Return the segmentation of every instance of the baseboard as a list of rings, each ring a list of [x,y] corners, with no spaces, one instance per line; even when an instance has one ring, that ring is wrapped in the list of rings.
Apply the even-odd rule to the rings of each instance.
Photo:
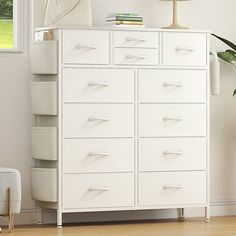
[[[142,220],[159,219],[171,219],[177,217],[177,211],[174,209],[170,210],[159,210],[137,211],[131,211],[109,212],[83,213],[64,214],[63,219],[63,223],[76,223],[91,222],[114,221]],[[231,216],[236,215],[236,201],[232,200],[226,200],[222,201],[216,201],[211,203],[211,216]],[[15,225],[31,225],[37,223],[36,209],[32,208],[33,209],[23,209],[21,214],[15,216]],[[45,211],[43,214],[44,224],[56,224],[56,211]],[[186,209],[185,213],[186,217],[204,217],[204,209],[200,208],[192,208],[190,209]],[[1,220],[1,226],[7,223],[6,219]]]

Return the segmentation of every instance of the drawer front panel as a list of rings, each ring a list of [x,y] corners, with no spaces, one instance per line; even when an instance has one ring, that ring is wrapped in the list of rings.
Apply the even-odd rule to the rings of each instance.
[[[163,65],[190,66],[205,66],[207,63],[207,49],[206,47],[207,43],[207,39],[206,34],[196,33],[178,33],[165,32],[163,35]]]
[[[130,47],[149,48],[158,48],[159,41],[158,38],[158,33],[154,32],[139,32],[117,31],[119,32],[114,32],[114,46],[117,47]]]
[[[158,50],[156,49],[144,49],[136,48],[138,49],[132,48],[116,48],[114,54],[114,64],[121,65],[157,65],[158,63]]]
[[[140,102],[154,102],[183,103],[195,103],[193,102],[201,103],[206,103],[207,85],[207,75],[206,71],[180,70],[139,70],[139,88]]]
[[[132,139],[74,139],[64,139],[63,154],[64,159],[63,162],[63,167],[64,173],[95,172],[125,172],[134,171],[134,140]]]
[[[64,102],[134,102],[134,70],[124,69],[74,69],[70,68],[68,69],[64,69],[63,74],[63,88]]]
[[[171,172],[149,173],[141,173],[139,176],[139,205],[146,206],[150,206],[154,205],[158,206],[162,205],[163,206],[195,204],[206,204],[206,174],[203,170],[202,172]]]
[[[63,180],[63,208],[67,209],[72,208],[90,208],[113,207],[117,207],[134,206],[134,174],[123,173],[121,174],[92,174],[64,175]]]
[[[95,105],[79,104],[65,104],[64,107],[64,125],[63,125],[65,138],[82,137],[88,137],[86,138],[95,137],[134,137],[134,106],[127,104],[121,104],[103,105],[99,104]]]
[[[207,154],[206,145],[206,138],[176,138],[154,139],[140,139],[139,144],[139,171],[169,171],[192,170],[206,170],[206,152]]]
[[[206,105],[194,104],[196,105],[181,105],[159,104],[140,104],[139,118],[140,122],[139,127],[139,133],[141,137],[156,137],[189,136],[206,136]]]
[[[84,30],[63,30],[63,63],[88,64],[109,64],[109,31]]]

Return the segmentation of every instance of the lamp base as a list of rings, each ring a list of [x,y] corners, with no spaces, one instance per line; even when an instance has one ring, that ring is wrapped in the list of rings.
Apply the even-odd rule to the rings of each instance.
[[[166,27],[162,27],[162,29],[180,29],[178,30],[186,29],[190,29],[187,27],[181,26],[176,23],[172,23],[171,25]]]

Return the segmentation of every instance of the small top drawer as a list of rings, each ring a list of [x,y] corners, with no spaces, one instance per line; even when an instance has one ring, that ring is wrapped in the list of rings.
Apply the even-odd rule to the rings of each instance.
[[[130,47],[149,48],[158,48],[158,33],[154,32],[135,32],[121,31],[117,31],[119,32],[114,32],[114,46],[117,47]]]
[[[63,63],[88,64],[109,64],[109,31],[89,30],[64,30],[63,35]]]
[[[180,66],[203,66],[207,64],[207,53],[206,55],[207,47],[207,35],[202,33],[179,33],[167,32],[163,34],[163,65]]]

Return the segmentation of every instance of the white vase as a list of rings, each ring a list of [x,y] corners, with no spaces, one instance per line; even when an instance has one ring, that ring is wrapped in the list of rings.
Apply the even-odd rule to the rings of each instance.
[[[44,26],[50,26],[54,25],[59,26],[92,26],[92,18],[91,1],[89,0],[79,0],[81,1],[75,0],[45,0]]]

